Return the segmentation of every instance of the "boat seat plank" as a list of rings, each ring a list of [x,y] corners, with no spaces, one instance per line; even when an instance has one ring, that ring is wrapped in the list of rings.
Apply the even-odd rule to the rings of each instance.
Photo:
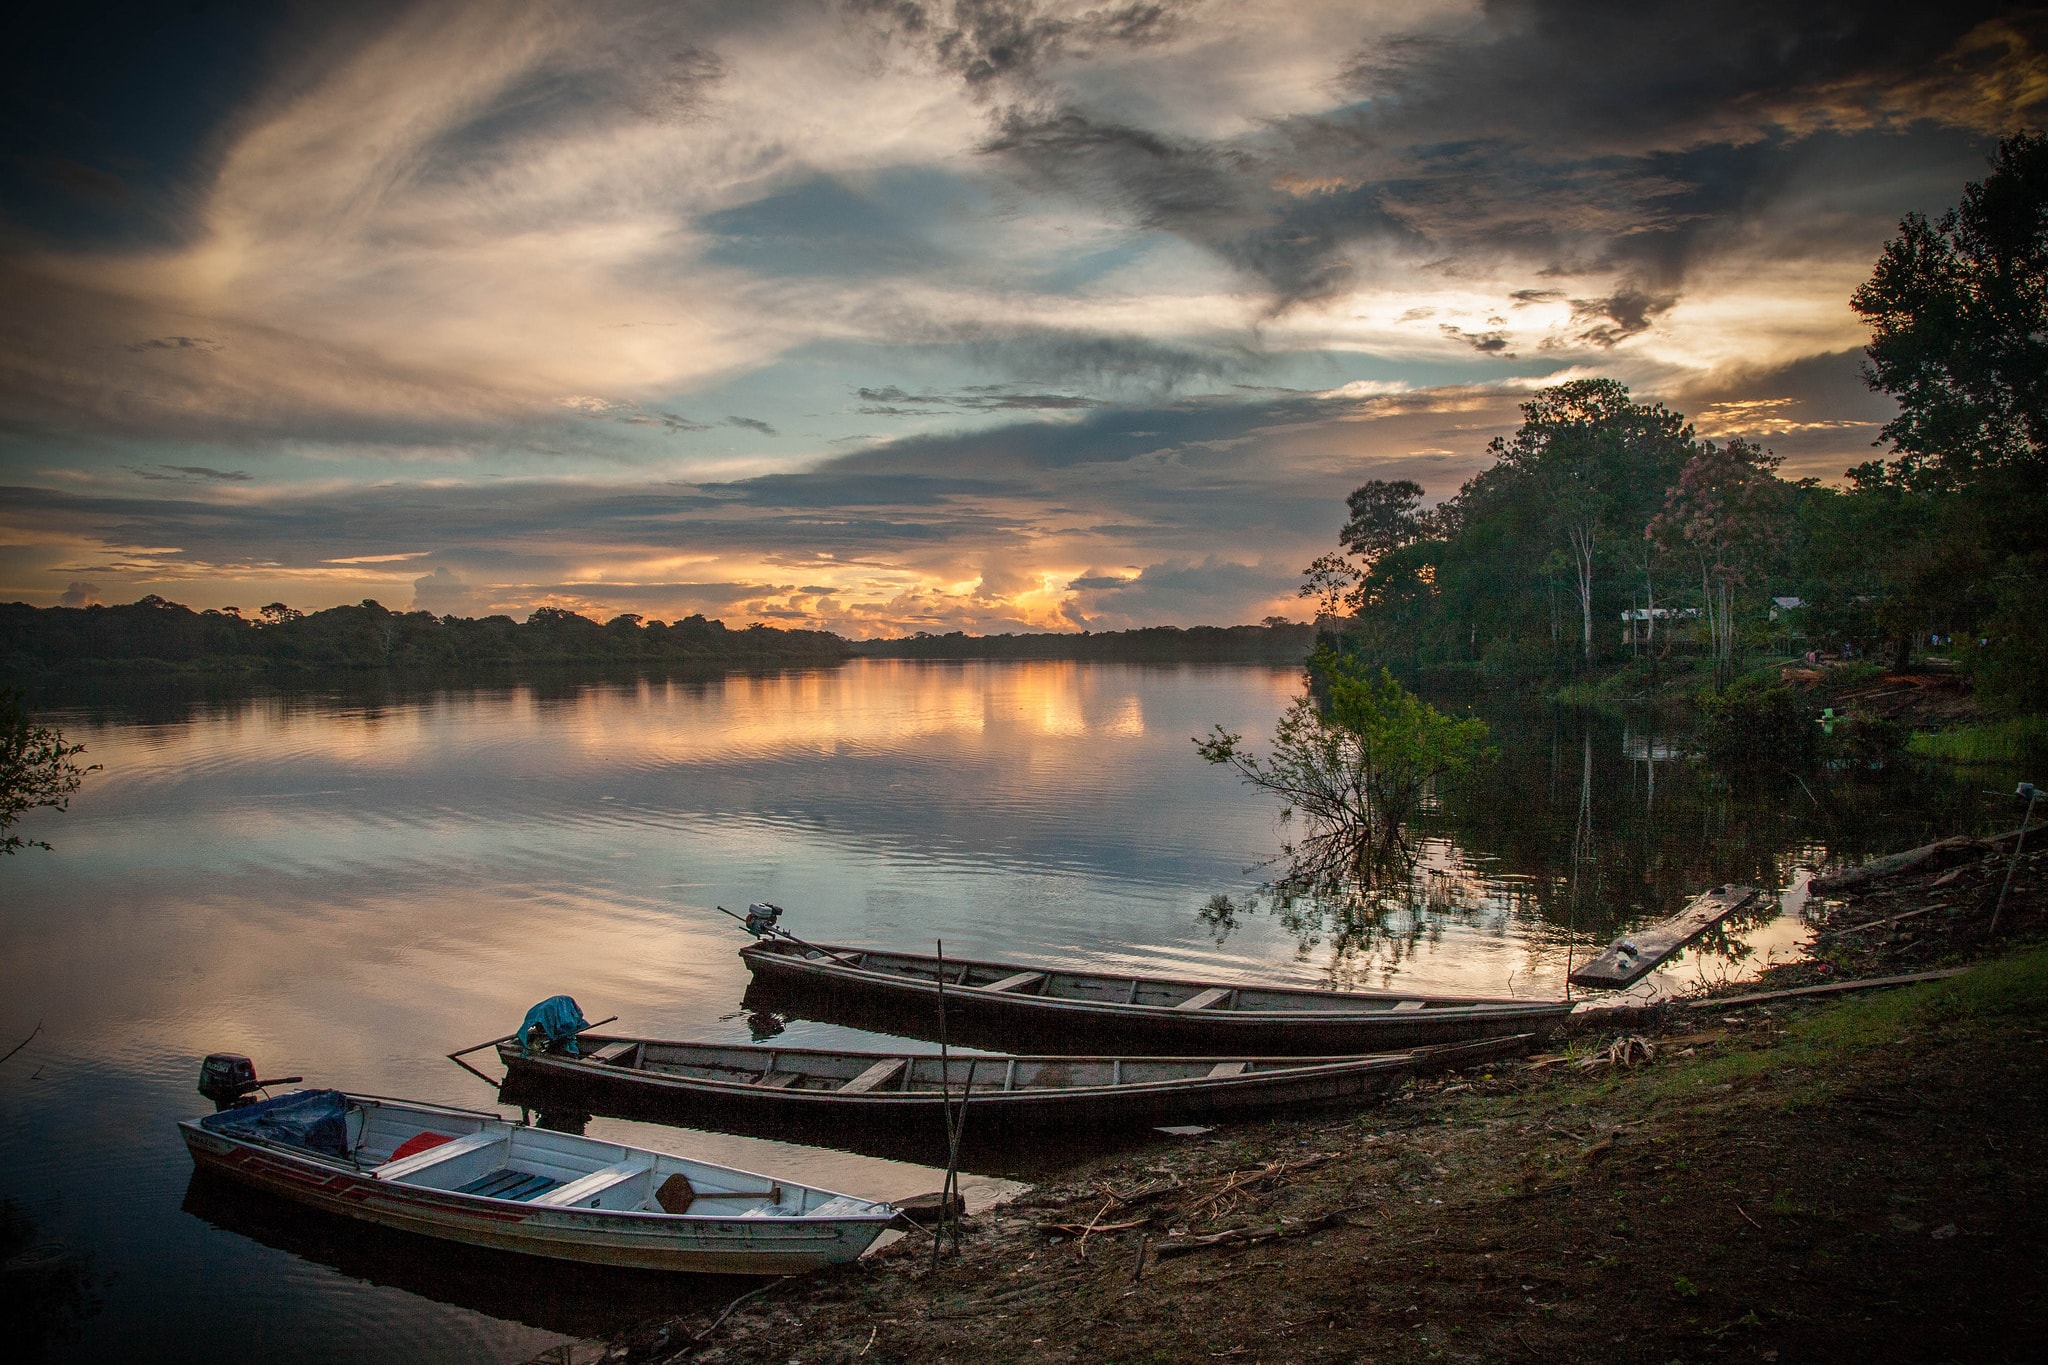
[[[570,1207],[598,1197],[611,1188],[640,1176],[651,1168],[645,1160],[635,1159],[600,1169],[540,1194],[527,1201],[538,1206]]]
[[[1042,983],[1046,978],[1046,973],[1028,970],[1019,972],[980,988],[990,992],[1010,992],[1021,993]]]
[[[1250,1070],[1251,1063],[1242,1061],[1220,1062],[1213,1066],[1207,1074],[1209,1079],[1221,1079],[1241,1075]]]
[[[405,1179],[447,1161],[461,1157],[506,1140],[505,1132],[498,1130],[485,1129],[451,1140],[397,1161],[387,1162],[373,1173],[376,1179],[389,1181]]]
[[[792,1071],[766,1073],[756,1084],[763,1088],[776,1089],[787,1088],[799,1079],[800,1073]]]
[[[1181,1002],[1174,1007],[1179,1010],[1199,1010],[1211,1007],[1227,998],[1231,993],[1230,989],[1218,987],[1205,990]]]
[[[607,1044],[590,1054],[588,1060],[600,1064],[612,1064],[634,1052],[639,1045],[638,1040],[625,1040]]]
[[[457,1193],[524,1202],[560,1186],[562,1182],[550,1176],[533,1174],[508,1167],[491,1172],[456,1189]]]
[[[875,1063],[839,1088],[840,1094],[864,1094],[876,1089],[894,1079],[907,1064],[907,1058],[889,1058]]]
[[[1392,1006],[1392,1011],[1397,1013],[1423,1011],[1426,1007],[1426,1000],[1401,1000]]]

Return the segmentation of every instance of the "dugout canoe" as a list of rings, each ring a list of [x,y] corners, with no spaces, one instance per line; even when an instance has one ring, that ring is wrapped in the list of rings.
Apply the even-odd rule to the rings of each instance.
[[[507,1073],[505,1094],[519,1101],[620,1116],[756,1132],[937,1134],[945,1098],[970,1094],[976,1136],[1051,1130],[1100,1133],[1157,1125],[1195,1123],[1298,1107],[1372,1099],[1410,1076],[1461,1067],[1526,1050],[1536,1041],[1532,1033],[1446,1046],[1351,1057],[1095,1057],[936,1054],[731,1045],[592,1034],[580,1035],[577,1056],[558,1050],[522,1052],[515,1042],[497,1045]]]
[[[897,1215],[889,1205],[701,1161],[513,1123],[493,1114],[328,1090],[302,1090],[178,1124],[197,1168],[326,1212],[447,1241],[572,1262],[652,1270],[761,1275],[801,1273],[857,1258]]]
[[[1001,1051],[1166,1056],[1349,1056],[1531,1033],[1545,1038],[1565,1021],[1573,1008],[1570,1002],[1434,996],[1408,992],[1339,991],[1161,978],[1010,963],[955,960],[947,957],[945,995],[947,1026],[954,1041]],[[938,1017],[938,962],[935,956],[834,945],[811,945],[771,932],[739,952],[752,974],[748,1005],[922,1038],[935,1037]]]

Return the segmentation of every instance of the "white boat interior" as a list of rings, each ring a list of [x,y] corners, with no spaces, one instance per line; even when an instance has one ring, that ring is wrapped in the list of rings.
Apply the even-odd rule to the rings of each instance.
[[[347,1162],[381,1182],[546,1208],[642,1213],[687,1218],[886,1218],[894,1214],[890,1206],[695,1160],[519,1124],[477,1113],[351,1094],[346,1115]],[[223,1126],[203,1121],[203,1125],[221,1132]]]

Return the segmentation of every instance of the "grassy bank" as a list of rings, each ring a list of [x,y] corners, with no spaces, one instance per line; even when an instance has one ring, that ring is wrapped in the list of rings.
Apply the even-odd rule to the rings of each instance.
[[[913,1238],[840,1273],[784,1280],[695,1343],[710,1317],[672,1320],[614,1344],[627,1358],[762,1362],[884,1360],[1594,1360],[2029,1359],[2048,1312],[2038,1266],[2048,1226],[2048,952],[2037,949],[1935,984],[1828,1004],[1691,1017],[1690,1031],[1653,1039],[1650,1059],[1623,1067],[1605,1040],[1412,1089],[1376,1111],[1235,1127],[1094,1162],[978,1220],[960,1252],[928,1271],[929,1242]]]
[[[2048,753],[2048,716],[2036,715],[1955,727],[1936,732],[1918,732],[1909,737],[1909,751],[1922,757],[1964,763],[1988,763],[2019,762]]]

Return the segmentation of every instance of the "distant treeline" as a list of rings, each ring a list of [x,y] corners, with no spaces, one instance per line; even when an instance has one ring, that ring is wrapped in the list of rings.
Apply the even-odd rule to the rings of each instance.
[[[1154,628],[1117,632],[972,637],[957,633],[855,643],[831,632],[753,625],[737,630],[697,614],[671,623],[624,614],[603,623],[556,607],[537,610],[523,623],[503,615],[474,619],[390,610],[373,601],[303,614],[277,602],[248,618],[233,610],[199,611],[152,595],[129,605],[39,608],[19,602],[0,604],[0,680],[20,684],[143,672],[261,676],[375,670],[428,673],[532,668],[598,670],[705,665],[749,666],[835,662],[854,657],[1260,662],[1301,663],[1314,640],[1311,625]]]
[[[1316,639],[1314,625],[1277,623],[1226,627],[1148,627],[1124,631],[975,636],[957,632],[940,635],[922,633],[910,638],[853,642],[850,647],[856,656],[933,659],[1080,660],[1142,662],[1265,662],[1302,664]]]
[[[253,618],[229,610],[200,612],[152,595],[130,605],[40,608],[21,603],[0,604],[0,675],[17,681],[102,672],[168,668],[181,671],[246,673],[384,669],[429,671],[482,670],[537,666],[614,667],[838,661],[848,655],[848,642],[829,632],[780,629],[758,625],[736,630],[697,614],[669,624],[624,614],[602,624],[573,612],[543,607],[522,623],[502,615],[476,619],[438,617],[426,611],[394,612],[373,601],[305,614],[275,603]]]

